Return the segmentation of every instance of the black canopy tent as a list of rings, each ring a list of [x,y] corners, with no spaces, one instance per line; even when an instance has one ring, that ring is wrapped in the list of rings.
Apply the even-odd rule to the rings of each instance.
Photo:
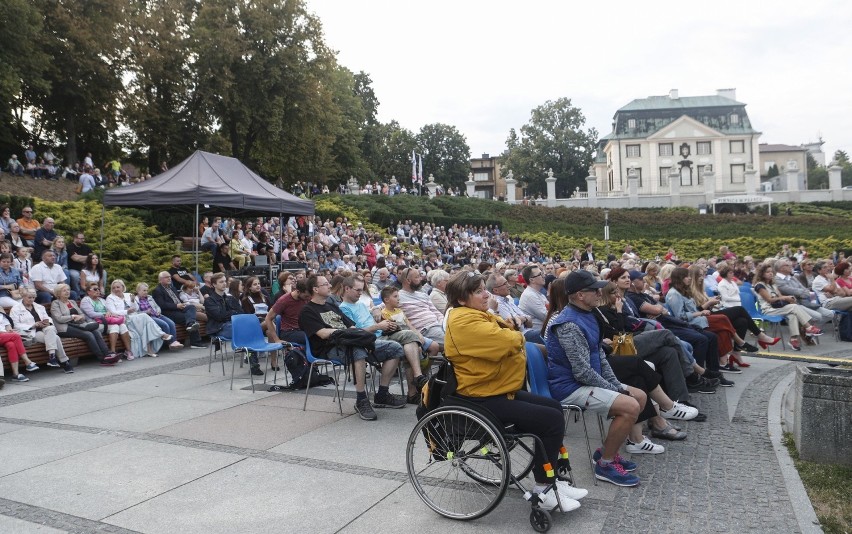
[[[200,206],[214,206],[236,211],[278,215],[282,225],[284,215],[314,215],[314,202],[299,198],[274,186],[252,171],[237,159],[201,151],[196,151],[186,159],[169,170],[147,181],[129,186],[109,189],[104,194],[104,206],[129,206],[147,209],[177,211],[183,206],[195,208],[194,240],[196,262],[195,269],[198,273],[198,232]],[[103,240],[103,215],[101,241]]]

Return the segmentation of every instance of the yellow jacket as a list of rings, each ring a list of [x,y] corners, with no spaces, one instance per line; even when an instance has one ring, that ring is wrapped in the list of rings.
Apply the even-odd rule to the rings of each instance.
[[[512,395],[522,389],[525,380],[526,362],[523,334],[515,330],[497,315],[464,307],[451,309],[447,322],[445,341],[445,355],[453,365],[458,383],[457,392],[461,395],[473,397],[485,397],[505,394]]]

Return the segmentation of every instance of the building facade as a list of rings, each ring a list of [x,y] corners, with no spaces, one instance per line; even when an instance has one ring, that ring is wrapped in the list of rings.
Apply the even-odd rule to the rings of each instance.
[[[614,115],[612,132],[599,141],[594,168],[597,179],[597,196],[618,196],[628,194],[629,177],[637,176],[638,195],[666,195],[672,193],[671,180],[677,180],[676,189],[683,194],[711,191],[720,195],[746,192],[746,171],[759,165],[758,143],[760,132],[753,128],[743,103],[736,101],[735,89],[721,89],[714,96],[680,97],[676,89],[665,96],[654,96],[635,100],[618,110]],[[704,184],[704,178],[711,172],[713,184]]]

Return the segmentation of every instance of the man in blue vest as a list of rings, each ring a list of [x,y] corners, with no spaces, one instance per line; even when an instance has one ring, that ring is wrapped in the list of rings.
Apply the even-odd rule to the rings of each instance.
[[[547,344],[548,358],[548,381],[553,398],[579,406],[588,411],[613,418],[602,448],[594,453],[596,478],[621,486],[638,486],[639,478],[631,472],[636,469],[636,464],[621,457],[618,453],[620,446],[627,438],[648,398],[643,391],[620,383],[609,365],[601,348],[602,337],[593,310],[599,303],[600,289],[606,285],[607,281],[598,281],[589,271],[579,270],[571,273],[566,279],[565,289],[570,302],[548,328]]]

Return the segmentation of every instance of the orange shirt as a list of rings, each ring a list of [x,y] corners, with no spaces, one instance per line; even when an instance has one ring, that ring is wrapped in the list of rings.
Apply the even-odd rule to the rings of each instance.
[[[23,217],[16,221],[20,227],[22,235],[26,237],[31,238],[35,236],[35,232],[42,226],[35,218],[27,219]]]

